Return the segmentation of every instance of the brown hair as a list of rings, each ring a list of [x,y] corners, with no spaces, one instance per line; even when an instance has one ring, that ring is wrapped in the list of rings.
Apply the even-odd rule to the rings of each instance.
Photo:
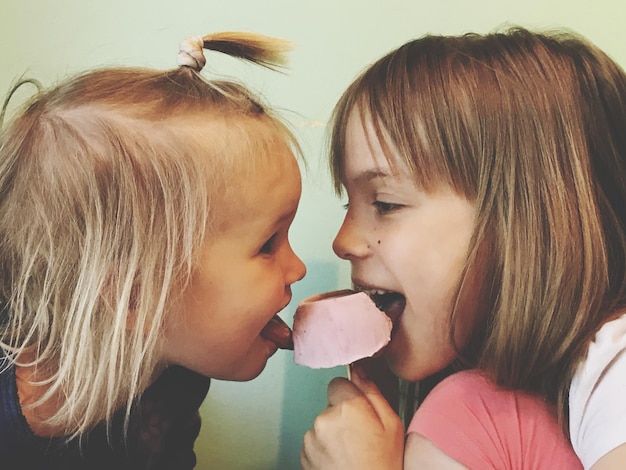
[[[0,324],[0,345],[14,362],[23,351],[35,350],[36,359],[31,364],[44,371],[50,387],[41,402],[59,395],[66,398],[49,423],[66,428],[67,435],[78,436],[102,418],[108,418],[123,404],[130,405],[153,377],[156,351],[165,313],[173,308],[193,269],[197,251],[218,220],[234,179],[233,172],[250,171],[259,157],[270,158],[259,149],[278,139],[297,146],[291,131],[248,88],[233,81],[204,79],[194,68],[183,66],[167,71],[132,68],[114,68],[91,71],[72,78],[46,92],[40,92],[1,134],[0,160],[0,295],[5,303]],[[224,33],[203,37],[199,46],[229,53],[271,67],[282,64],[285,42],[250,33]]]
[[[455,37],[427,36],[404,44],[366,69],[343,94],[334,111],[331,141],[331,166],[337,191],[341,192],[346,126],[349,114],[354,110],[371,119],[393,165],[391,150],[407,163],[419,187],[429,191],[444,184],[476,203],[475,232],[458,298],[470,295],[481,300],[474,304],[486,312],[464,352],[464,360],[491,373],[500,385],[536,392],[559,407],[560,417],[565,424],[570,380],[595,331],[624,304],[626,278],[626,75],[614,61],[586,40],[571,33],[534,33],[518,27],[507,31],[484,35],[470,34]],[[480,293],[463,292],[463,285],[476,286],[475,277],[482,277]]]

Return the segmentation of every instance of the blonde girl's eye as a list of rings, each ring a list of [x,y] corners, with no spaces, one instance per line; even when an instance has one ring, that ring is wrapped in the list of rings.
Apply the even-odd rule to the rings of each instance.
[[[259,251],[260,254],[271,254],[274,250],[276,242],[277,234],[273,234],[262,246]]]

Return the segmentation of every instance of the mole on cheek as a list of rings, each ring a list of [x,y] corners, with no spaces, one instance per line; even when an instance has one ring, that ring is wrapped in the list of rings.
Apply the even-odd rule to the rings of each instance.
[[[380,239],[379,241],[378,239],[377,244],[379,244],[380,246],[381,242]]]

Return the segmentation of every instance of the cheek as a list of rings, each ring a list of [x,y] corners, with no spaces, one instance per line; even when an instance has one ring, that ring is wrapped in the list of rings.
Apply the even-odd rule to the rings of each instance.
[[[426,294],[441,302],[446,310],[450,309],[451,303],[457,292],[467,260],[467,247],[466,240],[460,240],[452,237],[446,241],[443,237],[438,240],[427,239],[416,243],[413,247],[414,256],[409,256],[411,262],[406,262],[405,272],[413,271],[411,278],[414,285]]]
[[[393,273],[397,283],[402,287],[406,295],[417,294],[421,296],[432,296],[438,298],[448,297],[457,284],[464,264],[464,259],[460,257],[451,259],[451,253],[436,246],[429,242],[423,241],[416,238],[407,243],[406,239],[399,239],[388,238],[381,241],[379,246],[376,240],[381,258],[389,271]]]
[[[282,278],[275,270],[265,270],[261,276],[256,276],[238,291],[224,294],[229,297],[227,308],[219,308],[224,312],[223,316],[228,316],[231,322],[237,320],[248,336],[256,336],[270,319],[285,303],[285,285]]]
[[[409,316],[404,320],[411,323],[411,327],[427,335],[441,347],[445,344],[449,344],[450,324],[450,318],[464,264],[464,259],[460,258],[453,260],[434,250],[429,250],[427,245],[413,245],[409,253],[397,250],[388,257],[393,256],[396,261],[394,273],[407,300]]]

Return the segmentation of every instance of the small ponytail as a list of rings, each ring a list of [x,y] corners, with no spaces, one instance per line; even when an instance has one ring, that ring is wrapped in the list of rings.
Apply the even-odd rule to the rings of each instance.
[[[197,72],[201,71],[206,63],[203,49],[215,51],[246,60],[273,70],[280,69],[286,65],[286,52],[290,51],[293,47],[292,43],[285,40],[254,33],[240,32],[222,32],[207,35],[203,37],[195,36],[186,39],[180,44],[177,62],[179,66],[191,68]]]

